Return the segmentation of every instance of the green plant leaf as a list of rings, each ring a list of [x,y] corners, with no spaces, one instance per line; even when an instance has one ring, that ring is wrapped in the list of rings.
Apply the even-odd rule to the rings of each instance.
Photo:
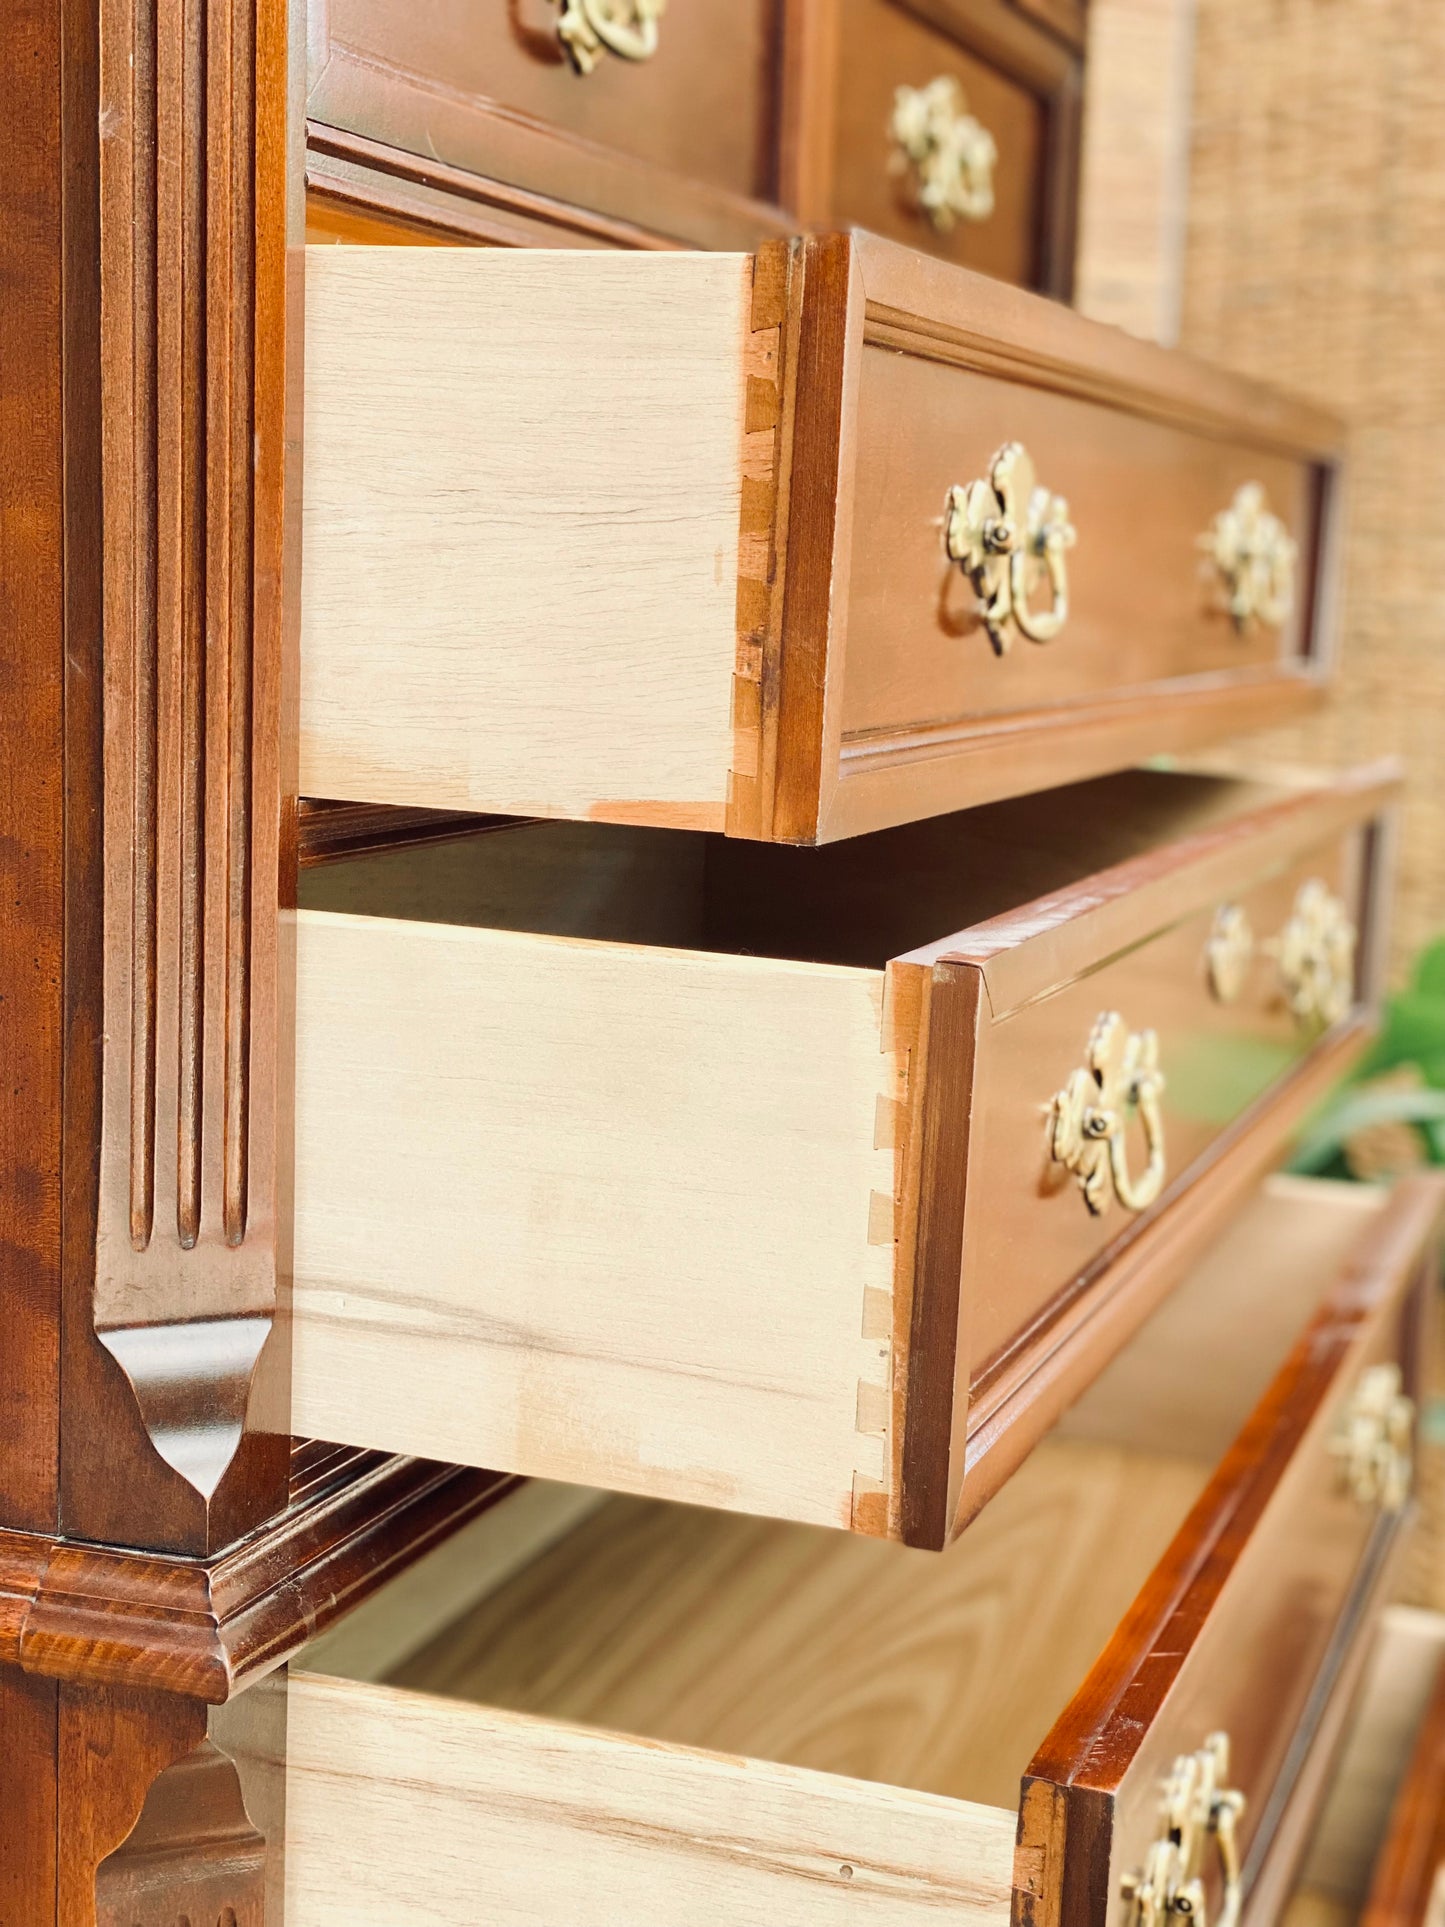
[[[1412,987],[1417,993],[1445,1005],[1445,937],[1441,937],[1425,947],[1417,959]]]
[[[1288,1169],[1301,1174],[1317,1173],[1341,1152],[1346,1140],[1360,1130],[1383,1123],[1403,1122],[1425,1127],[1426,1143],[1435,1161],[1445,1161],[1445,1092],[1431,1089],[1381,1092],[1353,1088],[1345,1090],[1303,1134]]]

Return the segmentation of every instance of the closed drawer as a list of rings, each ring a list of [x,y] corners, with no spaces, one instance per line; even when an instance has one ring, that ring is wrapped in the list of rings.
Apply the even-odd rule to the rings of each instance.
[[[820,842],[1082,777],[1293,713],[1317,695],[1324,661],[1335,466],[1331,423],[1029,296],[869,238],[810,240],[760,256],[637,256],[489,250],[318,248],[309,253],[300,691],[300,788],[316,798],[709,828],[766,841]],[[1229,569],[1200,547],[1217,536]],[[1017,443],[1038,466],[1031,490]]]
[[[380,169],[406,191],[444,182],[462,199],[536,213],[550,204],[562,221],[594,211],[611,222],[616,242],[635,244],[659,233],[705,245],[744,245],[777,226],[778,217],[757,203],[775,199],[781,7],[773,0],[689,0],[648,23],[649,6],[593,0],[520,0],[508,7],[481,8],[456,0],[402,8],[384,0],[314,0],[309,7],[307,110],[309,141],[325,175],[337,165]]]
[[[809,853],[654,831],[541,823],[306,872],[295,928],[299,980],[292,1424],[302,1434],[942,1545],[973,1514],[1161,1294],[1252,1175],[1360,1044],[1379,934],[1377,829],[1393,779],[1370,771],[1315,791],[1141,772]]]
[[[1387,1499],[1347,1482],[1340,1449],[1367,1373],[1394,1367],[1408,1396],[1420,1272],[1440,1205],[1430,1180],[1387,1203],[1380,1194],[1287,1183],[1270,1187],[1119,1363],[1152,1389],[1145,1412],[1119,1396],[1083,1407],[948,1560],[787,1526],[620,1499],[602,1508],[380,1683],[299,1670],[256,1691],[286,1695],[286,1927],[488,1921],[570,1927],[670,1926],[692,1909],[727,1927],[787,1923],[1044,1922],[1096,1927],[1139,1919],[1122,1894],[1166,1828],[1163,1781],[1226,1730],[1231,1754],[1219,1788],[1245,1796],[1234,1820],[1246,1907],[1313,1756],[1319,1714],[1376,1612],[1401,1517],[1402,1481]],[[1194,1850],[1215,1919],[1223,1855],[1205,1820]]]
[[[890,0],[841,0],[838,10],[836,100],[828,219],[839,225],[856,225],[985,273],[1067,298],[1071,285],[1082,67],[1078,56],[1001,0],[913,7]]]

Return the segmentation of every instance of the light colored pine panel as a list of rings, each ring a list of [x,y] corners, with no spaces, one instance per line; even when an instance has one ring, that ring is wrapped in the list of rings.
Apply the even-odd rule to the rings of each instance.
[[[289,1687],[285,1921],[292,1927],[510,1927],[674,1927],[691,1920],[713,1927],[840,1927],[1006,1927],[1016,1815],[779,1766],[657,1745],[378,1687],[298,1674]]]
[[[601,815],[623,820],[661,802],[686,827],[722,826],[730,766],[749,258],[735,254],[580,255],[574,252],[327,247],[307,251],[299,783],[310,796],[529,814]]]
[[[877,1107],[892,1061],[881,1049],[882,974],[836,967],[615,945],[303,911],[295,916],[298,977],[293,1429],[329,1439],[845,1527],[856,1473],[882,1478],[887,1440],[859,1434],[859,1380],[887,1383],[890,1335],[863,1338],[866,1291],[890,1289],[893,1246],[869,1244],[870,1194],[893,1187],[893,1153],[875,1148]]]

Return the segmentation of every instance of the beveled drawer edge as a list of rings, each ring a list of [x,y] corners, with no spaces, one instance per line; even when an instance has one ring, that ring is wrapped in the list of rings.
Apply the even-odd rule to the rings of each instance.
[[[1170,685],[1137,687],[1068,705],[1066,715],[1045,708],[983,718],[976,723],[840,740],[837,775],[824,795],[816,839],[833,840],[1100,774],[1137,761],[1143,725],[1147,719],[1151,754],[1180,753],[1300,718],[1322,704],[1326,694],[1326,667],[1310,658],[1249,677],[1198,676]]]
[[[1321,462],[1337,460],[1344,438],[1343,420],[1320,407],[1172,349],[1166,349],[1011,286],[860,230],[840,241],[856,255],[865,289],[866,338],[914,353],[1091,399],[1113,408]],[[946,317],[967,314],[967,324]]]
[[[1398,763],[1386,761],[1350,771],[1319,788],[1302,790],[1100,872],[1077,885],[910,952],[901,960],[925,964],[946,959],[973,964],[983,976],[991,1014],[996,1021],[1053,993],[1081,973],[1152,938],[1197,911],[1236,893],[1243,883],[1262,883],[1317,845],[1356,826],[1365,827],[1399,797],[1403,779]],[[1376,915],[1374,873],[1365,879],[1363,912]]]

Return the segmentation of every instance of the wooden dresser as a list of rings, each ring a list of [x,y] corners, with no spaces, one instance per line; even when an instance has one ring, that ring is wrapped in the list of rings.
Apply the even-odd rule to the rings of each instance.
[[[1345,469],[1342,425],[1314,409],[1089,323],[1070,311],[1084,0],[428,0],[21,0],[4,50],[15,212],[0,232],[0,546],[0,1254],[0,1927],[671,1927],[692,1912],[721,1927],[1156,1926],[1186,1916],[1263,1927],[1331,1892],[1310,1835],[1349,1793],[1388,1639],[1444,1193],[1426,1178],[1385,1193],[1274,1177],[1300,1124],[1368,1042],[1379,1008],[1396,770],[1218,777],[1179,764],[1183,752],[1303,712],[1328,694]],[[1376,1891],[1419,1898],[1423,1794],[1401,1805]],[[1438,1709],[1422,1731],[1411,1788],[1438,1782]]]

